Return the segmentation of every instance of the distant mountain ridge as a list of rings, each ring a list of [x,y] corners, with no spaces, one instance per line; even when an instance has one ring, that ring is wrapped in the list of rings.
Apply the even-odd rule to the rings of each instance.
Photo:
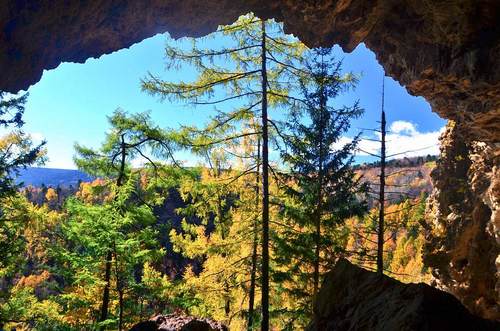
[[[47,186],[55,187],[59,186],[62,187],[77,186],[81,182],[88,182],[94,180],[94,177],[78,170],[35,167],[28,167],[25,169],[21,169],[16,179],[16,183],[25,187],[30,185],[32,186],[39,187],[43,185]]]
[[[391,191],[402,191],[409,192],[411,196],[417,196],[422,191],[429,193],[432,188],[432,184],[430,178],[430,173],[434,167],[437,156],[429,155],[425,157],[416,157],[393,159],[387,161],[387,166],[386,173],[398,172],[398,174],[388,180],[388,184],[405,185],[409,185],[409,187],[403,188],[392,188]],[[78,186],[79,182],[88,182],[92,181],[96,178],[78,170],[35,167],[29,167],[25,169],[21,169],[19,175],[16,179],[16,183],[25,187],[28,186],[41,187],[42,185],[54,187],[60,186],[61,187]],[[358,174],[362,174],[366,181],[372,183],[375,190],[380,168],[380,162],[374,162],[372,163],[357,164],[352,167]],[[407,171],[401,171],[402,168]]]

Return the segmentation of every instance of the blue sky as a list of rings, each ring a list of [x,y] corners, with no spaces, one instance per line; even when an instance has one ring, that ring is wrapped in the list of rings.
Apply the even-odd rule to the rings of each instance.
[[[106,117],[119,107],[129,112],[139,112],[150,110],[153,120],[160,126],[174,128],[182,124],[203,124],[207,119],[208,113],[203,109],[195,109],[179,104],[163,102],[141,91],[140,80],[149,72],[160,75],[163,79],[188,79],[194,75],[190,68],[179,71],[165,71],[164,46],[167,39],[167,35],[157,35],[130,47],[96,59],[89,59],[84,64],[64,63],[57,68],[49,71],[45,71],[40,81],[28,89],[30,94],[25,113],[25,131],[32,134],[35,139],[46,139],[48,143],[48,158],[47,167],[64,168],[75,168],[72,159],[74,153],[73,146],[75,142],[92,147],[98,147],[108,126]],[[389,127],[393,132],[388,136],[390,154],[406,150],[433,147],[408,155],[423,154],[437,154],[437,138],[446,122],[430,111],[430,106],[423,98],[411,96],[396,82],[389,77],[385,78],[386,93],[385,106]],[[359,128],[373,128],[379,118],[383,70],[376,60],[375,55],[362,44],[349,54],[345,54],[336,46],[338,57],[343,58],[344,70],[361,74],[361,79],[356,90],[340,97],[338,103],[349,104],[358,98],[365,111],[363,117],[355,121],[352,126],[351,135]],[[360,146],[365,150],[376,152],[377,147],[368,141],[363,141]],[[360,162],[368,159],[362,153],[357,157]],[[185,39],[178,41],[182,45],[188,45],[189,41]]]

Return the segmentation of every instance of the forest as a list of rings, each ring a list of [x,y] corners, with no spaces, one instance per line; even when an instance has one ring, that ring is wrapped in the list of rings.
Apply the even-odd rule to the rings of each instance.
[[[372,123],[381,147],[375,163],[359,165],[354,160],[363,131],[344,144],[341,138],[351,129],[351,121],[364,114],[359,102],[340,104],[336,99],[347,91],[355,90],[360,75],[345,71],[331,48],[308,48],[297,39],[284,33],[281,23],[247,15],[201,39],[193,39],[190,49],[178,47],[173,40],[165,45],[165,66],[172,71],[188,65],[196,72],[194,80],[170,80],[157,73],[145,73],[140,88],[163,103],[179,102],[197,111],[200,106],[211,106],[210,120],[203,126],[184,126],[175,129],[158,126],[148,112],[132,113],[120,108],[108,116],[110,130],[102,134],[102,144],[97,149],[76,143],[74,161],[80,170],[96,179],[71,188],[49,187],[22,187],[14,181],[21,168],[46,162],[46,142],[37,143],[23,131],[23,114],[28,95],[0,94],[0,124],[8,133],[0,137],[0,330],[125,330],[154,315],[175,313],[210,318],[221,322],[233,330],[301,330],[311,321],[314,301],[326,273],[343,257],[364,268],[407,282],[431,282],[431,274],[422,262],[424,212],[430,187],[429,175],[437,159],[433,156],[400,159],[386,153],[384,106],[380,110],[380,122]],[[191,154],[197,165],[185,165],[178,157],[180,151]],[[382,78],[373,88],[383,90]],[[210,41],[224,39],[224,43]]]

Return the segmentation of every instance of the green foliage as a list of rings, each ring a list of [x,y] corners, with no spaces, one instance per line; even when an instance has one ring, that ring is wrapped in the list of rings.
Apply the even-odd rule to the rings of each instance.
[[[165,252],[159,245],[159,232],[155,229],[156,219],[152,209],[163,201],[164,193],[176,180],[171,178],[181,176],[159,160],[173,159],[173,154],[176,147],[176,134],[159,128],[152,123],[147,113],[130,115],[118,110],[109,119],[111,128],[99,151],[76,145],[78,156],[74,160],[83,169],[106,178],[101,188],[97,186],[101,194],[101,201],[86,202],[74,199],[67,202],[68,223],[63,228],[63,235],[69,242],[62,246],[72,248],[61,254],[72,271],[71,283],[74,287],[95,288],[94,292],[102,292],[102,303],[86,304],[95,307],[90,313],[89,320],[95,320],[100,308],[101,313],[98,325],[105,328],[112,327],[122,329],[124,325],[133,321],[126,316],[134,316],[138,307],[142,307],[143,293],[147,289],[141,281],[142,266],[146,263],[157,261]],[[110,300],[111,274],[114,278],[117,305],[115,314],[108,315],[108,309],[116,305]],[[131,162],[141,159],[147,163],[140,169],[133,169]],[[104,277],[98,272],[104,266]],[[68,299],[81,300],[81,296],[74,298],[69,296]],[[166,174],[171,176],[166,180],[162,180]],[[95,300],[95,296],[88,299]]]
[[[150,74],[142,83],[142,89],[165,100],[186,102],[196,106],[214,106],[211,118],[204,128],[186,127],[181,131],[185,138],[183,142],[192,152],[205,158],[207,165],[213,172],[205,183],[193,182],[188,191],[190,205],[182,212],[202,218],[202,225],[195,226],[185,223],[183,235],[173,232],[171,236],[178,250],[189,257],[205,257],[203,273],[218,275],[209,288],[200,289],[200,293],[220,291],[224,298],[215,299],[211,296],[204,296],[205,311],[211,311],[229,323],[233,322],[234,316],[241,315],[244,295],[241,290],[250,270],[236,270],[251,260],[251,277],[255,278],[256,252],[252,249],[256,240],[257,222],[234,223],[230,209],[237,210],[231,203],[234,188],[228,185],[233,184],[240,178],[254,178],[250,176],[260,165],[259,150],[261,135],[262,151],[267,150],[269,142],[262,134],[264,130],[270,130],[273,137],[277,128],[275,123],[258,125],[259,118],[263,118],[264,110],[282,110],[290,106],[294,99],[292,95],[302,71],[297,66],[306,47],[295,38],[285,35],[280,24],[259,19],[251,14],[239,18],[233,25],[222,27],[206,38],[221,38],[225,41],[224,45],[216,49],[203,47],[203,41],[193,40],[193,45],[188,51],[170,45],[166,47],[167,68],[172,69],[181,66],[192,66],[198,75],[192,82],[178,81],[166,81],[157,76]],[[263,212],[269,208],[268,203],[259,204],[260,195],[256,192],[250,203],[253,208],[252,217],[260,214],[255,212],[262,208]],[[242,166],[235,171],[223,173],[220,162]],[[241,234],[244,223],[252,229],[246,237]],[[214,227],[209,237],[204,233],[212,222]],[[231,327],[245,328],[240,320]],[[262,266],[269,265],[269,260],[263,257]],[[243,247],[250,249],[246,257],[239,254],[246,251]],[[246,151],[242,152],[240,147],[249,144]],[[263,247],[268,247],[269,243],[262,240]],[[263,192],[267,191],[269,185],[264,185]],[[253,282],[253,289],[248,291],[254,293],[256,288]],[[229,110],[220,110],[228,104]],[[268,163],[261,166],[267,171]],[[237,253],[232,255],[233,246]],[[255,186],[249,190],[255,193]],[[266,290],[264,296],[269,296]]]
[[[352,169],[353,155],[357,142],[357,138],[343,146],[338,146],[341,138],[349,128],[351,119],[358,117],[362,112],[357,102],[352,106],[334,107],[332,100],[342,92],[354,86],[356,81],[351,74],[343,75],[341,71],[341,63],[334,59],[330,49],[316,49],[305,58],[304,69],[308,74],[300,80],[303,98],[296,103],[287,126],[290,132],[286,139],[286,149],[282,154],[282,158],[290,168],[290,172],[283,175],[285,184],[282,205],[282,225],[275,238],[277,268],[274,273],[275,282],[279,284],[283,292],[287,292],[292,301],[287,307],[282,307],[281,312],[288,320],[287,325],[292,328],[303,327],[308,323],[312,314],[312,300],[317,292],[324,272],[328,271],[343,251],[347,235],[342,226],[345,220],[355,215],[362,215],[366,206],[358,200],[362,193],[366,191],[364,186],[358,182]]]
[[[69,199],[66,205],[67,220],[61,227],[61,235],[65,240],[55,252],[60,263],[66,267],[66,281],[70,288],[83,289],[87,292],[96,293],[103,284],[101,271],[109,249],[113,250],[114,278],[127,293],[125,300],[128,308],[132,310],[136,308],[136,298],[141,296],[142,287],[141,280],[134,277],[137,267],[158,260],[164,253],[158,244],[157,239],[158,234],[152,225],[157,221],[150,206],[134,203],[133,194],[137,185],[137,176],[132,176],[122,187],[111,184],[110,192],[113,197],[109,202],[98,205],[86,203],[75,198]],[[82,296],[80,291],[64,294],[65,305],[72,307],[66,314],[78,314],[81,307],[94,307],[94,310],[99,309],[95,296]],[[97,311],[91,311],[87,322],[92,321],[92,317],[97,315]]]
[[[77,155],[74,159],[75,162],[80,169],[92,175],[99,176],[119,178],[122,173],[122,177],[131,171],[130,161],[136,159],[142,159],[146,167],[149,167],[156,171],[160,170],[156,159],[165,160],[173,160],[173,154],[176,149],[179,138],[178,134],[160,128],[153,124],[148,113],[141,113],[129,115],[118,108],[108,120],[112,128],[106,135],[104,142],[99,150],[95,150],[76,144],[75,147]],[[121,167],[122,155],[126,160],[123,169]],[[125,150],[124,154],[121,153]]]
[[[13,130],[0,137],[0,197],[11,194],[15,194],[17,187],[14,183],[14,179],[18,173],[18,170],[34,164],[42,164],[44,161],[45,147],[45,141],[35,146],[30,136],[24,133],[21,129],[24,124],[22,117],[24,112],[24,108],[28,95],[25,94],[19,97],[8,95],[4,92],[0,90],[0,127],[6,129],[13,128]]]
[[[7,326],[11,328],[28,327],[29,329],[44,330],[63,330],[61,323],[63,319],[62,308],[57,302],[50,300],[39,300],[34,294],[33,288],[19,287],[14,287],[11,291],[9,300],[0,307],[0,316],[2,316],[2,321],[6,322]]]
[[[388,205],[386,209],[387,232],[385,236],[384,263],[384,270],[390,276],[405,282],[430,282],[431,277],[428,269],[423,265],[422,252],[425,239],[422,224],[424,220],[426,197],[423,193],[418,199],[407,199],[400,203]],[[374,222],[378,213],[378,209],[373,209],[369,214],[362,218],[352,219],[346,224],[350,235],[347,245],[347,250],[351,252],[351,259],[358,264],[371,270],[374,265],[374,258],[373,254],[376,249],[375,241]]]
[[[281,25],[271,21],[262,21],[252,14],[240,17],[233,25],[219,27],[217,31],[201,40],[193,39],[191,48],[187,51],[176,46],[173,40],[166,45],[166,64],[168,69],[190,66],[198,73],[196,79],[190,82],[181,81],[175,82],[164,80],[152,73],[141,82],[143,90],[164,100],[185,102],[193,106],[213,106],[211,120],[201,129],[192,126],[183,128],[180,132],[185,135],[183,142],[194,152],[206,157],[207,150],[214,146],[238,147],[246,137],[261,135],[261,129],[256,125],[247,126],[249,123],[260,117],[262,97],[261,45],[264,25],[267,35],[266,39],[268,59],[267,69],[268,83],[267,89],[269,109],[278,109],[290,105],[290,91],[301,71],[293,66],[299,61],[306,48],[300,41],[284,34]],[[205,41],[223,38],[224,44],[214,49],[205,46]]]
[[[21,194],[16,194],[9,171],[43,158],[43,143],[37,147],[19,130],[0,139],[0,151],[4,157],[0,166],[0,328],[30,330],[85,330],[124,329],[155,314],[179,312],[222,320],[233,330],[256,329],[265,308],[262,265],[265,242],[261,237],[264,221],[262,148],[265,144],[281,152],[270,163],[270,267],[272,276],[269,293],[273,329],[300,330],[310,321],[312,301],[325,272],[331,268],[339,256],[347,256],[364,267],[371,268],[377,209],[365,214],[365,189],[352,165],[357,139],[342,145],[342,137],[349,129],[351,120],[363,112],[357,102],[350,106],[338,106],[334,99],[357,84],[356,75],[343,72],[329,49],[309,50],[295,38],[285,35],[280,24],[248,15],[202,40],[194,40],[190,50],[181,49],[172,42],[166,47],[167,67],[192,66],[197,74],[193,81],[167,81],[150,74],[142,83],[143,90],[166,100],[213,107],[209,121],[201,128],[190,126],[175,131],[161,128],[151,121],[149,113],[130,114],[118,109],[108,118],[110,127],[100,148],[89,148],[76,144],[75,162],[79,168],[99,178],[91,183],[82,183],[75,195],[62,202],[59,189],[41,187],[39,205],[32,204]],[[421,225],[425,209],[425,196],[388,206],[385,268],[402,281],[428,281],[429,275],[420,258],[424,242]],[[21,126],[26,96],[11,98],[0,92],[0,126]],[[270,142],[264,142],[262,134],[263,89],[267,94],[269,111],[287,115],[269,116]],[[174,157],[180,149],[187,150],[204,162],[197,167],[186,169]],[[181,260],[182,269],[173,271],[171,256]],[[216,49],[207,47],[206,40],[223,40]],[[171,215],[162,214],[172,206],[181,206]],[[263,52],[268,69],[262,70]],[[183,201],[173,201],[171,193]]]

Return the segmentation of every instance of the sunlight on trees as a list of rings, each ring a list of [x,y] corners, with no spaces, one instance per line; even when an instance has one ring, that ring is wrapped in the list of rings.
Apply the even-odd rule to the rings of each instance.
[[[192,48],[185,50],[169,40],[165,50],[168,71],[189,65],[197,73],[192,81],[170,81],[150,72],[142,81],[142,90],[166,102],[178,102],[208,111],[210,119],[203,127],[187,126],[176,129],[161,128],[153,122],[149,113],[130,114],[119,108],[108,117],[110,127],[98,149],[75,144],[75,164],[96,179],[73,187],[27,187],[22,190],[13,182],[18,168],[44,162],[44,142],[37,145],[22,130],[22,116],[27,96],[12,97],[0,92],[0,126],[14,129],[0,140],[0,328],[26,330],[123,330],[156,314],[179,313],[212,318],[223,322],[233,330],[294,330],[304,328],[311,319],[313,302],[325,274],[341,256],[371,269],[377,249],[377,207],[367,195],[362,172],[354,167],[354,152],[357,147],[358,137],[343,146],[337,146],[353,120],[363,112],[357,101],[351,105],[339,105],[336,99],[345,91],[355,88],[358,76],[344,70],[329,48],[309,49],[293,37],[285,34],[281,24],[247,15],[202,39],[192,39]],[[421,255],[424,242],[421,225],[426,201],[423,196],[386,203],[383,267],[390,275],[403,281],[430,281],[429,271],[423,265]],[[187,167],[177,159],[180,152],[190,153],[201,160],[197,166]],[[412,178],[411,185],[420,187],[425,180],[422,175]],[[422,159],[421,167],[432,167]]]

